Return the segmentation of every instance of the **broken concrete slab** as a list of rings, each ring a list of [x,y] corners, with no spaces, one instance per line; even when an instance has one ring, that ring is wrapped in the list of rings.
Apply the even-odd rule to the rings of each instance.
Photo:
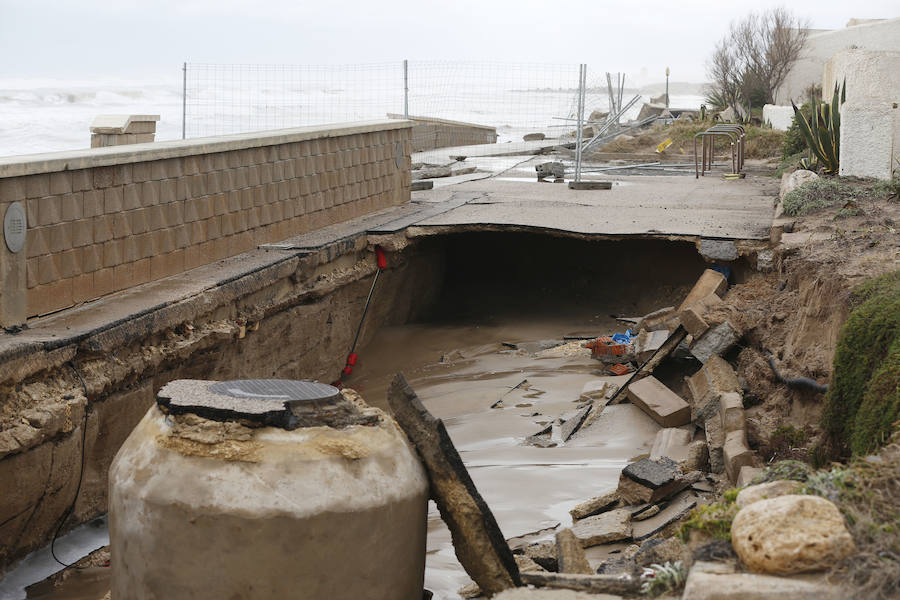
[[[670,483],[676,479],[680,473],[677,463],[669,459],[652,459],[646,458],[627,465],[621,473],[632,480],[652,489],[658,489]]]
[[[691,352],[701,363],[706,363],[711,356],[720,356],[724,354],[736,344],[741,337],[741,333],[727,320],[705,332],[699,339],[695,340],[691,346]]]
[[[823,582],[817,582],[801,579],[743,573],[714,573],[699,569],[697,562],[689,573],[681,600],[835,600],[845,597],[839,587]]]
[[[690,556],[690,552],[686,545],[681,543],[676,537],[660,539],[659,538],[648,540],[642,544],[639,550],[634,557],[636,562],[640,566],[649,566],[652,564],[663,564],[670,562],[682,561],[682,564],[688,564]]]
[[[685,471],[707,471],[709,466],[709,452],[705,438],[695,440],[688,445],[687,456],[681,463]]]
[[[626,393],[629,400],[640,408],[662,427],[675,427],[689,423],[691,419],[691,409],[689,404],[652,376],[647,377],[628,386]]]
[[[686,379],[691,398],[691,418],[696,424],[704,423],[710,418],[718,413],[720,406],[720,398],[722,394],[733,392],[741,393],[742,389],[735,372],[727,361],[718,356],[711,356],[700,370]]]
[[[554,572],[558,571],[558,556],[555,541],[548,541],[539,542],[526,546],[523,551],[523,554],[548,571]]]
[[[703,335],[709,328],[709,324],[701,315],[699,311],[692,306],[687,308],[680,313],[681,323],[692,337],[692,338],[697,339]]]
[[[736,392],[728,392],[720,395],[720,403],[719,416],[722,428],[727,433],[734,431],[744,431],[746,428],[746,418],[743,403],[743,399],[741,394]]]
[[[558,572],[563,573],[590,574],[594,574],[594,571],[587,560],[581,540],[577,538],[571,529],[564,529],[556,533],[556,550],[558,562]]]
[[[719,474],[724,472],[724,463],[723,448],[725,440],[725,434],[722,428],[720,419],[716,418],[711,418],[706,421],[705,428],[706,439],[708,451],[709,469],[711,473]]]
[[[732,240],[724,240],[705,238],[701,238],[699,252],[705,258],[711,261],[724,261],[728,262],[736,260],[740,255],[737,248]]]
[[[690,485],[689,481],[681,477],[681,471],[678,464],[667,458],[652,460],[648,458],[627,465],[620,475],[617,491],[622,502],[626,504],[655,503],[665,499],[677,493]]]
[[[420,180],[411,182],[411,186],[410,191],[421,191],[433,189],[434,185],[434,182],[429,180]]]
[[[669,336],[669,332],[666,328],[652,331],[647,330],[640,332],[634,342],[634,349],[636,357],[639,363],[645,363],[665,342]]]
[[[412,181],[447,177],[451,176],[452,171],[450,166],[444,166],[430,165],[416,170],[412,171],[411,176]]]
[[[645,506],[642,510],[632,513],[632,521],[642,521],[654,516],[660,512],[660,505],[656,504]]]
[[[750,485],[757,475],[763,472],[763,468],[748,466],[743,466],[740,470],[737,480],[735,483],[736,487],[744,487]]]
[[[746,434],[745,430],[737,430],[739,431],[725,432],[725,439],[722,451],[725,471],[732,483],[737,482],[737,477],[742,467],[747,466],[753,466],[755,455],[747,443]]]
[[[639,330],[653,331],[665,328],[665,323],[671,319],[676,314],[675,307],[666,307],[650,313],[644,316],[640,321],[639,326]]]
[[[699,498],[692,492],[688,491],[680,494],[654,516],[638,522],[633,525],[632,538],[636,541],[641,541],[649,538],[663,530],[663,529],[685,517],[697,504]]]
[[[455,552],[462,566],[482,590],[492,595],[506,589],[521,585],[518,568],[512,554],[492,513],[475,486],[441,420],[430,414],[401,374],[397,374],[389,388],[388,399],[395,420],[416,448],[426,467],[431,485],[431,494],[437,505],[441,515],[451,532]]]
[[[727,288],[727,279],[720,272],[710,269],[706,269],[702,274],[678,309],[678,313],[690,306],[695,302],[711,294],[715,294],[721,296]]]
[[[579,429],[586,418],[593,408],[593,405],[588,405],[578,410],[573,416],[572,416],[564,420],[560,427],[560,436],[563,442],[568,441],[575,432]]]
[[[691,442],[693,438],[693,426],[690,430],[682,428],[666,428],[662,429],[657,433],[650,451],[650,460],[666,457],[676,462],[681,462],[687,459]]]
[[[565,166],[562,162],[556,161],[546,162],[535,165],[535,169],[538,180],[551,177],[557,179],[565,177]]]
[[[533,572],[546,572],[546,570],[530,558],[523,554],[516,554],[514,557],[520,573]]]
[[[592,498],[575,506],[570,512],[571,516],[575,521],[613,509],[619,505],[619,497],[617,492],[615,490],[598,497]]]
[[[572,531],[575,536],[585,548],[607,543],[630,539],[632,530],[630,510],[625,509],[615,509],[605,513],[588,517],[579,521],[573,525]]]

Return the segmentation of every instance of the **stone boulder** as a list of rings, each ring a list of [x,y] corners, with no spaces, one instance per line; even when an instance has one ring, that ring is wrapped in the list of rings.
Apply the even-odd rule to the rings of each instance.
[[[832,502],[816,496],[785,495],[755,502],[741,509],[733,521],[731,533],[733,547],[746,567],[752,571],[774,574],[790,574],[827,569],[839,560],[855,551],[854,542],[844,523],[844,518]]]
[[[790,173],[786,173],[782,175],[779,195],[779,199],[783,201],[784,197],[789,193],[801,185],[819,179],[818,175],[810,170],[800,169]]]
[[[738,507],[742,508],[761,500],[787,495],[797,495],[801,486],[800,482],[789,480],[777,480],[770,482],[748,486],[740,491],[736,499],[736,503]]]

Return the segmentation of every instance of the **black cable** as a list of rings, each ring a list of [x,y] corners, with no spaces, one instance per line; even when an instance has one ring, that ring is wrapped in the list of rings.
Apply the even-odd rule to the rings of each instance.
[[[88,392],[85,380],[77,369],[73,361],[69,360],[67,364],[70,366],[80,381],[84,390],[85,400],[84,416],[82,428],[81,462],[78,482],[75,494],[70,505],[62,517],[57,527],[52,539],[50,548],[53,559],[61,565],[68,568],[75,566],[75,563],[66,563],[59,559],[55,552],[55,544],[64,525],[73,512],[82,487],[86,458],[86,435],[89,405]],[[74,567],[79,569],[85,567]]]

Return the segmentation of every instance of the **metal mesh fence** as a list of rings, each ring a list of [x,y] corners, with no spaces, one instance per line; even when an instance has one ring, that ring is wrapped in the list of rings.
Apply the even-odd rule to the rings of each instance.
[[[314,66],[310,65],[234,65],[185,63],[184,92],[184,137],[200,137],[380,118],[403,107],[403,63]]]
[[[185,63],[184,79],[184,137],[199,137],[390,117],[403,118],[405,114],[414,120],[413,151],[422,151],[437,147],[464,146],[494,142],[508,145],[510,153],[541,142],[525,141],[524,136],[556,139],[563,143],[574,141],[579,84],[579,65],[436,61],[407,61],[392,63],[342,65],[236,65]],[[603,70],[589,69],[585,117],[596,111],[608,112],[610,99]],[[469,155],[478,155],[478,148],[469,148]]]

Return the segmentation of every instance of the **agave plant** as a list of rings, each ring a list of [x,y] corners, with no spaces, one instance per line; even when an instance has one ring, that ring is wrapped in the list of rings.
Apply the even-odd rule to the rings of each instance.
[[[653,597],[658,596],[664,593],[675,592],[684,586],[687,574],[686,570],[681,561],[671,562],[667,561],[664,565],[657,564],[653,564],[648,568],[645,567],[641,577],[643,581],[641,588],[641,592],[645,595]]]
[[[826,173],[837,173],[839,169],[840,149],[840,106],[845,102],[846,94],[846,80],[840,87],[835,85],[832,103],[821,102],[814,98],[811,118],[807,119],[792,100],[792,105],[797,123],[810,152],[810,163],[813,155]]]

